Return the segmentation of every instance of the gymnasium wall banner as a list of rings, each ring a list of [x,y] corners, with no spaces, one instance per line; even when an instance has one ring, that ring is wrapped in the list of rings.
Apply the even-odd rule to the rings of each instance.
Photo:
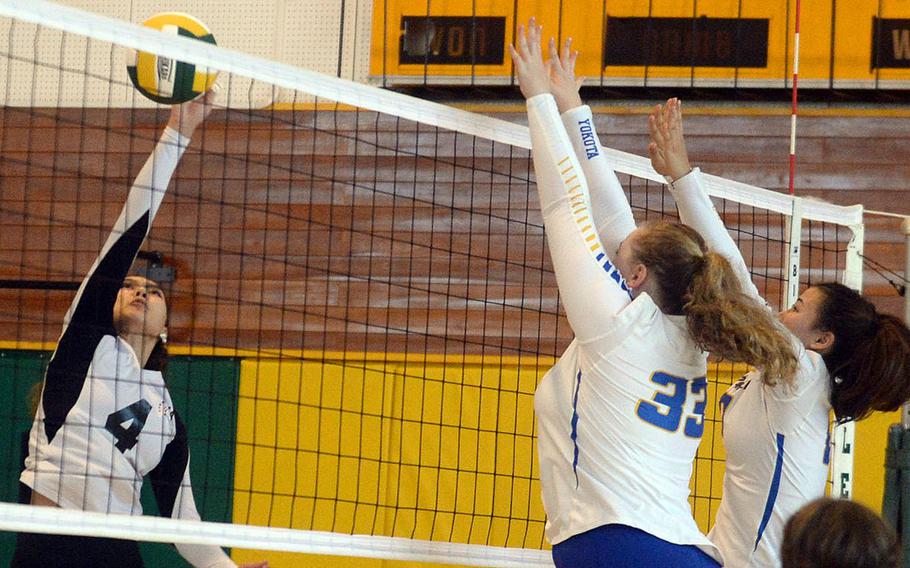
[[[872,69],[883,69],[910,68],[910,19],[891,19],[873,18],[872,41],[872,54],[871,65]]]
[[[608,17],[607,21],[603,63],[604,67],[619,65],[703,67],[766,67],[768,58],[768,35],[769,21],[765,19],[727,18],[686,18]]]
[[[401,20],[401,30],[399,64],[432,64],[449,65],[464,64],[487,65],[491,64],[502,65],[505,49],[505,17],[495,17],[403,16]]]
[[[796,0],[579,0],[568,4],[539,1],[490,0],[482,3],[465,0],[449,0],[420,4],[398,0],[374,2],[371,43],[370,81],[384,85],[515,85],[508,49],[519,27],[533,16],[544,26],[544,36],[563,41],[570,36],[579,53],[576,74],[586,77],[586,85],[612,87],[788,88],[792,81]],[[910,3],[905,0],[852,0],[846,3],[829,0],[801,0],[799,81],[802,88],[886,89],[910,89]]]

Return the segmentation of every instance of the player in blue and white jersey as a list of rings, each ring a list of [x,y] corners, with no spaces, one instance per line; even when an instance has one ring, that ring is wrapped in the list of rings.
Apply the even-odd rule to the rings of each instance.
[[[551,44],[551,67],[543,64],[539,28],[532,19],[526,34],[522,25],[512,55],[521,90],[526,97],[537,185],[549,248],[563,304],[575,338],[538,387],[535,398],[541,483],[547,517],[546,531],[557,567],[688,566],[720,566],[721,558],[716,547],[697,529],[688,501],[692,465],[702,433],[706,394],[706,349],[721,350],[732,359],[758,364],[769,348],[756,349],[748,339],[755,326],[775,327],[768,312],[740,292],[731,267],[721,256],[707,252],[699,235],[681,224],[659,223],[637,228],[617,180],[592,169],[604,167],[601,154],[580,136],[577,141],[586,158],[581,164],[556,107],[578,96],[569,58],[560,59]],[[726,327],[722,311],[731,307],[757,314],[750,327]]]
[[[211,109],[213,92],[200,100],[173,107],[167,128],[131,188],[122,211],[97,260],[86,275],[65,317],[63,331],[46,371],[42,394],[30,435],[28,456],[20,480],[31,489],[31,504],[106,513],[141,515],[140,492],[144,478],[149,477],[162,516],[199,521],[190,483],[187,431],[174,406],[161,370],[167,354],[163,344],[167,318],[166,300],[159,284],[140,276],[127,275],[159,208],[172,175],[195,130]],[[136,542],[112,539],[19,533],[12,567],[128,567],[143,566]],[[224,568],[236,566],[218,546],[177,544],[178,552],[195,567]],[[248,566],[265,567],[268,563],[257,563]]]
[[[860,419],[875,410],[895,410],[910,397],[910,331],[896,317],[877,313],[874,306],[853,290],[833,282],[807,287],[792,307],[778,314],[798,352],[799,370],[792,384],[760,370],[748,373],[720,398],[726,459],[722,502],[709,538],[720,548],[729,567],[779,567],[781,541],[786,521],[807,502],[824,495],[829,457],[829,415],[832,408],[838,421]],[[690,167],[684,141],[680,103],[672,98],[665,107],[656,107],[649,118],[650,153],[655,170],[668,178],[682,221],[697,229],[711,249],[725,256],[734,267],[744,290],[761,301],[738,248],[728,233],[703,188],[699,170]]]

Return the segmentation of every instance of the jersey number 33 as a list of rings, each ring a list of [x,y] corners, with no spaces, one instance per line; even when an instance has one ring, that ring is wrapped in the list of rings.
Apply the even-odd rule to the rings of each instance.
[[[701,438],[704,428],[704,415],[707,399],[707,377],[700,377],[690,381],[684,378],[670,375],[663,372],[655,372],[650,380],[659,387],[650,400],[640,399],[636,406],[636,415],[644,421],[669,432],[676,432],[683,423],[685,436],[693,438]],[[686,414],[683,420],[687,399],[690,394],[695,400],[692,414]]]

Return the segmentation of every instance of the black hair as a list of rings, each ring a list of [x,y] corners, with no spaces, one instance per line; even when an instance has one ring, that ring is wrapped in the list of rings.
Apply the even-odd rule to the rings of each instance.
[[[831,393],[831,404],[838,421],[857,420],[865,417],[874,411],[895,411],[910,398],[910,330],[899,318],[877,312],[875,306],[853,289],[838,283],[826,283],[814,286],[823,294],[814,328],[833,333],[834,342],[822,356],[832,378]]]

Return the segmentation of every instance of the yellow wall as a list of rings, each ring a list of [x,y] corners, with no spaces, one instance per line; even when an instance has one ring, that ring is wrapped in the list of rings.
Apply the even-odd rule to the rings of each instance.
[[[247,360],[241,366],[233,522],[271,526],[533,548],[542,547],[544,514],[541,503],[534,443],[533,394],[540,371],[538,365],[520,366],[403,362]],[[272,566],[330,565],[324,558],[303,560],[290,554],[236,551],[238,561],[268,557]],[[380,561],[348,559],[338,566],[379,566]]]
[[[347,358],[323,360],[245,360],[241,365],[233,522],[281,527],[531,548],[546,547],[534,439],[533,395],[538,379],[552,362],[521,364],[498,361],[476,362],[367,361]],[[718,365],[710,376],[705,432],[693,470],[693,513],[702,531],[711,527],[721,494],[724,454],[716,412],[718,397],[746,370],[740,366]],[[858,500],[879,509],[881,502],[885,432],[897,415],[878,415],[858,425],[854,491]],[[419,563],[234,550],[234,559],[245,562],[267,558],[273,567],[430,567]]]
[[[884,483],[884,463],[888,429],[892,424],[901,423],[900,411],[892,413],[877,413],[866,419],[857,423],[856,432],[856,448],[854,456],[854,491],[853,498],[877,511],[881,511]]]

